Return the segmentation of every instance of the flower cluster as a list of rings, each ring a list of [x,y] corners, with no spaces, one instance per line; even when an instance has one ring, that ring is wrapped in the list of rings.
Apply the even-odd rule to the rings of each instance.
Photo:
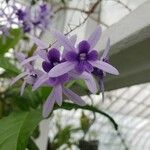
[[[37,47],[36,53],[32,57],[26,58],[20,54],[18,58],[24,68],[24,72],[17,76],[12,82],[13,85],[18,79],[25,78],[21,90],[22,95],[26,83],[33,85],[33,91],[40,87],[45,85],[53,88],[52,92],[51,92],[46,101],[43,108],[43,117],[47,117],[52,110],[55,102],[60,106],[61,106],[63,99],[62,94],[66,95],[71,101],[79,105],[85,105],[85,102],[76,94],[65,86],[69,82],[73,80],[80,79],[84,80],[88,88],[91,92],[95,94],[99,91],[96,83],[95,76],[102,82],[106,72],[112,74],[117,75],[120,73],[113,66],[108,63],[108,52],[110,48],[110,40],[108,40],[107,45],[102,56],[99,56],[98,52],[94,48],[98,41],[101,35],[101,29],[99,26],[91,35],[89,38],[80,42],[76,46],[76,41],[77,35],[74,35],[69,38],[61,33],[57,31],[52,31],[53,36],[58,40],[51,48],[46,48],[46,44],[40,40],[32,36],[33,41],[36,43]],[[40,59],[44,60],[42,62],[41,70],[37,70],[33,64],[33,62]],[[60,47],[64,46],[63,53],[60,53]]]
[[[11,37],[10,33],[9,32],[10,29],[16,27],[22,28],[24,33],[35,33],[35,31],[40,32],[46,29],[50,26],[53,15],[53,12],[49,4],[45,2],[38,4],[29,7],[22,4],[14,1],[14,3],[13,4],[8,2],[8,4],[4,4],[1,6],[0,7],[0,35],[2,35],[6,37]]]
[[[28,7],[18,8],[20,9],[16,8],[15,8],[17,19],[18,17],[18,20],[22,27],[24,32],[31,32],[32,30],[34,31],[36,29],[44,30],[44,29],[48,28],[49,24],[50,26],[52,15],[53,17],[53,13],[52,10],[48,4],[44,3],[40,5],[38,5],[35,7]]]

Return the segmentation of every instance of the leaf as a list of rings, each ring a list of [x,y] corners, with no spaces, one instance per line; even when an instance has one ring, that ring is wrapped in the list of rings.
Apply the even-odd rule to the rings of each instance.
[[[27,148],[30,150],[39,150],[36,144],[33,139],[30,138],[28,143]]]
[[[68,142],[70,138],[71,132],[72,127],[69,125],[65,127],[59,131],[57,139],[58,141],[58,145],[60,146],[67,143]]]
[[[5,69],[5,75],[6,73],[6,72],[12,74],[10,75],[14,74],[12,75],[16,75],[20,72],[19,71],[16,67],[16,66],[12,64],[9,60],[10,58],[5,57],[1,56],[0,57],[0,67],[4,69]]]
[[[81,128],[85,134],[87,132],[90,126],[90,120],[86,114],[82,111],[82,114],[80,118],[80,124]]]
[[[21,29],[11,29],[10,31],[10,35],[13,37],[6,37],[6,41],[7,42],[3,43],[3,38],[5,37],[1,36],[0,39],[0,55],[2,55],[6,52],[11,48],[14,48],[17,43],[18,43],[22,36],[22,34]]]
[[[4,71],[1,75],[0,73],[0,78],[11,78],[15,76],[16,76],[16,74],[6,71]]]
[[[42,119],[41,112],[40,110],[31,110],[33,111],[23,112],[16,112],[11,114],[11,115],[0,120],[0,150],[10,150],[8,149],[15,150],[24,150],[26,147],[29,139],[35,129],[41,120]]]
[[[20,94],[20,86],[14,86],[12,90],[12,87],[10,87],[6,90],[4,94],[5,98],[6,100],[6,98],[9,99],[10,102],[14,104],[14,105],[18,107],[22,110],[29,110],[31,108],[35,109],[36,108],[41,104],[41,99],[42,99],[39,95],[37,91],[32,92],[32,88],[30,86],[26,87],[24,93],[22,97]]]

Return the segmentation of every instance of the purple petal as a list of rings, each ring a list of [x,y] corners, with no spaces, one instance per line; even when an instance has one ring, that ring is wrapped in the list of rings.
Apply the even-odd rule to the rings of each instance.
[[[79,78],[84,79],[85,82],[89,90],[94,94],[96,94],[98,90],[97,87],[96,82],[92,75],[89,73],[86,72],[82,73],[79,77]]]
[[[102,32],[101,27],[98,27],[91,35],[88,40],[89,43],[91,47],[91,49],[95,47],[100,38]]]
[[[10,85],[12,85],[20,79],[26,76],[27,74],[28,76],[28,72],[22,72],[22,73],[15,77],[12,81]]]
[[[65,58],[67,61],[77,61],[77,53],[73,51],[70,51],[66,53]]]
[[[40,49],[39,48],[36,52],[36,54],[40,56],[43,60],[48,61],[47,54],[46,50]]]
[[[41,77],[44,73],[44,72],[38,69],[35,69],[34,72],[37,76],[37,77]]]
[[[22,96],[23,95],[26,84],[26,81],[24,81],[21,87],[20,95]]]
[[[93,66],[98,68],[104,71],[105,72],[107,72],[111,74],[118,75],[119,75],[119,74],[118,70],[111,65],[105,62],[101,61],[90,61],[90,64],[93,65]]]
[[[88,41],[84,41],[86,40],[82,41],[81,41],[78,46],[79,52],[80,53],[88,53],[88,52],[90,49],[90,43],[89,45]]]
[[[52,110],[55,102],[54,95],[54,91],[52,91],[50,95],[48,97],[46,101],[43,106],[43,116],[44,118],[48,117],[48,116]]]
[[[67,40],[69,39],[61,33],[57,31],[52,31],[52,34],[55,36],[59,43],[61,43],[64,47],[65,49],[73,51],[75,50],[74,45],[70,42],[72,41]]]
[[[60,53],[57,49],[53,48],[48,52],[47,56],[49,60],[50,61],[55,62],[59,62],[60,60]]]
[[[80,74],[83,73],[84,69],[85,70],[84,66],[84,62],[79,62],[81,63],[77,63],[75,67],[75,71]]]
[[[58,105],[61,106],[62,104],[62,87],[60,83],[59,85],[55,86],[54,91],[54,97]]]
[[[63,93],[72,101],[76,104],[83,106],[86,105],[84,101],[82,100],[80,96],[76,94],[72,91],[66,88],[63,88]]]
[[[33,86],[33,90],[35,90],[41,86],[43,84],[49,79],[48,74],[45,74],[43,75],[37,80]]]
[[[50,62],[44,61],[42,63],[42,67],[44,71],[48,73],[53,67],[53,66]]]
[[[35,82],[35,78],[33,76],[29,75],[25,77],[26,84],[27,83],[31,85],[33,85]]]
[[[102,60],[108,57],[108,55],[110,48],[110,39],[108,38],[107,44],[104,51],[102,56],[101,59]]]
[[[45,49],[47,46],[48,45],[41,40],[37,38],[33,35],[29,35],[29,36],[36,45],[40,48]]]
[[[50,48],[52,49],[53,48],[57,49],[61,47],[61,44],[58,42],[56,42],[53,44],[52,45]]]
[[[36,55],[31,57],[30,57],[21,62],[21,64],[22,66],[32,61],[34,61],[40,57]]]
[[[90,63],[86,62],[84,65],[85,70],[88,72],[92,72],[93,71],[93,67]]]
[[[61,63],[52,68],[49,73],[48,72],[49,77],[57,77],[69,72],[70,71],[74,68],[75,64],[71,62],[65,62]]]
[[[87,59],[90,61],[96,61],[98,58],[98,52],[95,50],[93,50],[89,52],[87,56]]]
[[[57,77],[59,81],[59,83],[63,84],[64,83],[68,81],[69,79],[69,78],[68,74],[64,74],[62,75],[58,77]]]
[[[69,39],[73,46],[74,45],[75,45],[77,37],[77,35],[74,35],[69,38]],[[70,49],[68,49],[64,48],[62,56],[63,59],[65,57],[66,53],[70,51]]]

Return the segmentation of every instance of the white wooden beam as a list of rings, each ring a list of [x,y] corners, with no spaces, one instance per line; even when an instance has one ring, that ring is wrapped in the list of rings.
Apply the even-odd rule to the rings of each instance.
[[[102,33],[102,37],[100,41],[97,45],[97,47],[100,51],[104,49],[108,37],[110,37],[111,41],[110,61],[113,65],[117,67],[120,72],[120,75],[116,77],[112,76],[108,76],[106,79],[105,86],[106,84],[106,90],[110,90],[119,88],[133,85],[148,82],[150,82],[150,28],[150,1],[148,0],[143,4],[120,21],[112,26]]]
[[[111,54],[117,53],[117,52],[133,45],[150,37],[150,2],[149,0],[147,1],[135,10],[128,15],[123,18],[122,20],[115,24],[110,27],[110,28],[103,32],[100,42],[96,45],[99,50],[103,50],[105,46],[107,38],[110,37],[111,41],[112,48],[111,50]]]

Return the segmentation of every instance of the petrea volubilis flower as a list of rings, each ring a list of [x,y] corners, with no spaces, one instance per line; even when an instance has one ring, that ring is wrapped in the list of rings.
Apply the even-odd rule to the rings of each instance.
[[[42,67],[45,72],[35,83],[33,87],[34,90],[41,86],[41,85],[45,84],[51,86],[49,87],[53,87],[53,89],[49,96],[48,97],[43,107],[43,116],[46,117],[49,115],[53,108],[55,101],[60,107],[62,104],[62,93],[64,93],[68,98],[69,99],[75,103],[82,106],[85,105],[85,102],[76,94],[72,91],[67,88],[64,87],[64,84],[70,80],[70,78],[68,74],[67,73],[57,77],[50,78],[47,73],[55,66],[57,66],[60,62],[61,64],[60,55],[60,51],[55,48],[51,48],[47,54],[47,56],[48,60],[44,60],[42,64]]]
[[[24,71],[13,79],[11,83],[11,85],[12,85],[19,80],[23,78],[24,79],[21,89],[21,93],[19,94],[23,95],[26,84],[28,84],[33,85],[37,79],[38,78],[39,78],[42,73],[43,72],[37,69],[34,69],[34,66],[29,63],[28,63],[24,65],[23,68]],[[24,60],[25,60],[26,56],[22,53],[16,53],[16,57],[20,63],[21,62]]]
[[[119,74],[118,70],[109,64],[104,62],[105,61],[98,60],[98,53],[94,48],[100,37],[101,33],[101,29],[99,26],[91,35],[88,39],[89,40],[84,40],[79,43],[77,47],[76,47],[68,40],[66,36],[57,31],[53,32],[53,34],[57,39],[59,43],[60,43],[64,46],[64,50],[67,51],[65,55],[65,60],[67,61],[56,66],[48,73],[49,75],[49,77],[56,77],[64,74],[70,71],[74,70],[78,73],[81,74],[86,71],[86,72],[90,73],[93,71],[94,67],[98,68],[106,72],[117,75]]]
[[[33,19],[33,25],[38,27],[42,29],[42,30],[46,28],[48,28],[49,24],[50,26],[52,15],[53,17],[53,12],[49,5],[45,3],[41,4],[38,8],[37,13],[35,13],[35,15]]]
[[[104,80],[104,79],[106,75],[106,73],[102,70],[98,68],[94,67],[94,69],[92,73],[93,74],[96,76],[99,84],[100,89],[102,93],[102,100],[104,100],[104,82],[103,84]],[[109,54],[110,46],[110,39],[108,39],[107,42],[106,46],[103,52],[102,56],[100,56],[100,61],[104,61],[105,63],[109,63],[108,52]]]
[[[35,31],[35,29],[41,29],[42,31],[46,29],[50,26],[52,17],[53,16],[53,12],[51,8],[48,3],[42,3],[44,4],[36,5],[36,8],[30,7],[26,7],[28,6],[21,8],[19,8],[15,7],[16,11],[16,15],[18,19],[18,20],[22,26],[24,32],[31,32],[32,30]]]

